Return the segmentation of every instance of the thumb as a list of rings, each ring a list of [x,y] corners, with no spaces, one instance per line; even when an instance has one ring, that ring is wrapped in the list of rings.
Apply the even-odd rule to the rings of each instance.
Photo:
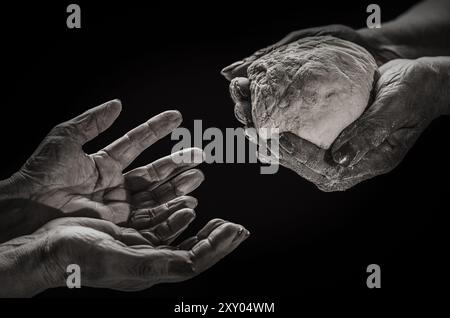
[[[70,120],[58,125],[51,131],[50,135],[54,136],[67,137],[73,138],[78,143],[81,145],[93,139],[112,125],[120,113],[122,108],[120,100],[115,99],[88,110],[82,114]]]
[[[374,116],[369,116],[356,121],[352,125],[345,129],[334,143],[331,150],[333,159],[338,164],[351,167],[358,163],[368,152],[382,144],[389,135],[391,130],[389,123],[384,120],[386,118],[378,118]]]

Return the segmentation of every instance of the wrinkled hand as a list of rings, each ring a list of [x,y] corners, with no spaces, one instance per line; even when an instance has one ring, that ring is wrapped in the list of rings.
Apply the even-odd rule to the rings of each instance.
[[[167,135],[181,123],[182,119],[178,111],[167,111],[152,118],[96,153],[86,155],[81,146],[108,128],[118,116],[121,110],[121,104],[117,99],[94,108],[73,119],[58,125],[51,131],[24,165],[12,178],[8,185],[8,189],[16,189],[8,196],[14,200],[14,204],[8,203],[9,209],[1,209],[0,216],[2,226],[10,231],[14,224],[22,226],[22,234],[29,233],[54,217],[69,216],[86,216],[100,218],[117,223],[133,226],[154,214],[156,210],[164,209],[167,203],[192,208],[197,204],[195,198],[183,196],[195,189],[205,179],[199,170],[188,170],[200,163],[203,156],[202,150],[196,148],[184,150],[128,172],[124,173],[124,169],[144,150],[158,140]],[[29,212],[51,211],[50,207],[54,209],[52,213],[38,217],[28,215]],[[43,205],[44,209],[34,209],[22,205],[28,203]],[[184,153],[183,158],[191,157],[189,162],[172,159]]]
[[[191,278],[206,270],[232,251],[249,236],[249,232],[241,226],[218,219],[210,221],[197,235],[186,240],[176,247],[168,245],[183,231],[194,218],[194,212],[190,209],[182,209],[175,212],[159,211],[145,230],[138,231],[118,226],[108,221],[89,218],[60,218],[50,222],[31,235],[16,238],[0,245],[0,296],[13,297],[32,296],[48,288],[66,286],[66,271],[69,264],[77,264],[80,268],[82,286],[107,288],[125,291],[134,291],[148,288],[158,283],[183,281]]]
[[[450,69],[450,57],[437,57],[435,58],[422,58],[415,60],[393,60],[380,67],[380,77],[375,87],[375,100],[358,120],[345,129],[337,139],[329,151],[324,150],[307,141],[302,139],[291,133],[282,134],[280,138],[280,163],[317,185],[321,190],[328,191],[346,190],[365,180],[390,171],[398,165],[423,131],[433,119],[449,111],[450,103],[449,85]],[[240,87],[236,89],[232,86],[232,96],[241,100],[246,99],[240,92],[248,91],[248,87]],[[248,83],[241,81],[236,84],[248,85]]]
[[[392,59],[400,57],[400,55],[390,49],[387,49],[386,40],[381,40],[377,39],[372,36],[367,36],[365,30],[355,30],[349,27],[342,25],[326,25],[328,26],[315,27],[292,32],[276,43],[265,48],[259,50],[251,55],[224,68],[221,72],[224,77],[230,81],[230,93],[235,104],[234,110],[236,116],[240,122],[247,126],[252,126],[250,97],[250,92],[248,88],[249,84],[247,70],[250,65],[259,58],[280,47],[303,38],[314,36],[322,36],[329,35],[355,43],[363,47],[373,55],[378,65],[381,65]]]
[[[237,77],[247,77],[247,68],[256,60],[277,48],[303,38],[314,36],[322,36],[329,35],[358,44],[368,50],[372,54],[379,66],[392,59],[399,57],[398,54],[386,49],[380,42],[374,42],[373,38],[367,38],[364,33],[343,25],[328,25],[326,26],[316,27],[295,31],[290,33],[285,37],[276,43],[265,48],[259,50],[248,57],[234,63],[226,67],[222,71],[222,75],[226,77],[230,81]]]

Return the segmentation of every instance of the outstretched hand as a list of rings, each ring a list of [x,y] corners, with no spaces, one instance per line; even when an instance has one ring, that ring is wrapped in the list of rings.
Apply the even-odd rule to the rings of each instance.
[[[66,286],[66,271],[69,265],[74,264],[79,265],[81,272],[81,282],[83,286],[107,288],[125,291],[133,291],[146,289],[158,283],[183,281],[192,278],[212,266],[232,251],[249,236],[249,232],[242,226],[218,219],[212,220],[195,236],[189,238],[177,246],[167,246],[186,228],[193,218],[193,210],[183,209],[173,214],[163,212],[155,216],[152,223],[145,229],[139,231],[118,226],[108,221],[89,218],[60,218],[50,222],[31,235],[16,238],[0,245],[0,279],[1,283],[0,296],[13,297],[32,296],[48,288]]]
[[[14,200],[13,208],[2,209],[0,215],[2,226],[10,232],[15,225],[23,227],[9,238],[35,230],[54,217],[69,216],[85,216],[98,218],[133,227],[137,226],[159,211],[173,206],[193,208],[197,204],[194,198],[184,196],[199,186],[205,177],[199,170],[191,169],[202,162],[203,155],[202,150],[195,148],[183,150],[131,171],[124,173],[124,169],[143,151],[157,141],[172,132],[183,121],[179,111],[167,111],[155,116],[96,153],[86,154],[82,147],[87,141],[91,140],[110,127],[121,111],[121,103],[117,99],[91,109],[73,119],[58,125],[51,131],[24,165],[12,178],[8,185],[7,199]],[[32,209],[22,204],[42,205],[46,209]],[[180,155],[191,160],[173,160]],[[40,211],[44,214],[37,216],[28,214]],[[54,209],[55,213],[46,213]]]

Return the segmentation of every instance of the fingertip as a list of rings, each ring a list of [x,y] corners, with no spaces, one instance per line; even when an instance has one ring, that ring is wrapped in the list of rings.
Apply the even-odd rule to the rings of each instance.
[[[199,182],[199,184],[203,182],[205,180],[205,176],[203,172],[201,170],[197,169],[191,169],[182,174],[185,177],[193,178]]]
[[[239,246],[242,242],[248,238],[247,231],[243,226],[230,222],[225,222],[212,231],[208,237],[209,241],[216,251],[220,257],[222,257],[230,253]]]
[[[204,173],[200,170],[198,170],[199,175],[200,175],[201,181],[202,183],[205,179],[206,178]]]
[[[198,206],[198,200],[196,198],[189,196],[187,196],[186,199],[185,203],[187,208],[194,209]],[[194,212],[195,214],[195,211]]]
[[[247,229],[240,225],[238,225],[238,229],[239,228],[233,239],[232,243],[238,243],[242,242],[248,238],[250,234],[250,233]]]
[[[204,174],[201,170],[197,169],[190,169],[192,170],[188,170],[185,174],[190,176],[193,177],[200,179],[203,181],[205,178]]]
[[[240,99],[245,98],[249,98],[250,96],[250,82],[248,78],[244,77],[237,77],[233,79],[232,83],[237,94],[239,94]]]
[[[194,219],[195,219],[196,215],[195,210],[193,209],[188,208],[184,208],[176,212],[176,215],[179,217],[183,218],[185,221],[190,222]]]
[[[231,81],[233,77],[229,74],[229,69],[230,68],[226,67],[222,69],[220,73],[221,73],[221,75],[225,77],[226,80]]]
[[[237,237],[243,234],[243,228],[239,225],[229,222],[225,222],[225,223],[221,225],[218,229],[219,230],[221,235],[217,236],[223,240],[225,240],[229,238],[233,238],[233,242],[236,237]]]
[[[221,74],[228,80],[231,81],[235,76],[232,75],[233,71],[235,68],[244,64],[244,61],[240,60],[242,61],[238,61],[231,64],[221,70]]]
[[[351,147],[350,143],[346,143],[338,149],[332,153],[333,160],[338,164],[347,167],[349,166],[353,159],[356,155],[356,153],[352,146]]]
[[[118,104],[120,104],[121,106],[122,102],[119,98],[116,98],[110,102]]]
[[[162,115],[166,117],[170,122],[179,125],[183,120],[183,118],[181,112],[177,110],[169,110],[162,113]]]
[[[117,117],[120,113],[122,110],[122,103],[120,99],[115,99],[105,103],[106,109],[108,113],[111,117]]]

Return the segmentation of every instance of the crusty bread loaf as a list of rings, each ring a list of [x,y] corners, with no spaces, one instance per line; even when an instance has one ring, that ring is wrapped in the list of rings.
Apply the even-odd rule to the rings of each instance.
[[[322,148],[328,149],[343,129],[349,125],[361,115],[368,104],[375,76],[378,72],[376,63],[372,55],[366,50],[360,46],[351,42],[330,36],[319,36],[305,38],[276,49],[252,63],[248,69],[248,77],[250,81],[250,86],[252,110],[252,118],[256,128],[279,128],[279,133],[290,132],[317,145]]]

